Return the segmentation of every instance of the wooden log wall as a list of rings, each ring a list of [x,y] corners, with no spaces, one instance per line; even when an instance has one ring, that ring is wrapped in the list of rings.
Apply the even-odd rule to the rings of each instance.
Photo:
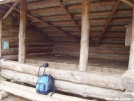
[[[55,46],[53,47],[55,51],[52,53],[55,55],[64,55],[75,56],[79,57],[79,44],[81,43],[77,43],[74,41],[76,41],[75,37],[70,37],[65,34],[66,33],[62,34],[59,32],[57,32],[57,29],[52,27],[52,26],[42,23],[43,20],[44,22],[48,22],[51,24],[55,27],[59,28],[64,31],[76,36],[80,37],[81,33],[76,26],[74,26],[73,22],[71,22],[69,17],[65,14],[58,14],[59,11],[63,11],[63,7],[58,6],[53,6],[47,7],[48,4],[53,5],[54,2],[56,5],[60,5],[59,4],[56,0],[49,1],[51,0],[48,1],[42,1],[28,2],[28,7],[31,9],[28,9],[30,14],[29,17],[32,19],[32,25],[34,25],[38,26],[38,29],[42,30],[44,33],[48,35],[50,40],[51,39],[55,41],[53,44]],[[132,13],[132,8],[126,9],[128,8],[123,8],[125,9],[118,9],[115,13],[116,17],[113,18],[110,25],[108,27],[107,31],[98,47],[91,47],[89,50],[89,57],[92,58],[108,59],[113,60],[119,60],[128,61],[129,57],[128,55],[129,53],[129,47],[125,47],[125,34],[126,28],[125,30],[125,25],[132,22],[132,18],[130,16]],[[91,23],[90,32],[90,41],[95,45],[97,41],[100,36],[101,32],[104,28],[105,23],[107,22],[107,18],[96,18],[96,16],[101,16],[105,15],[108,16],[111,12],[111,10],[105,11],[101,10],[103,11],[92,11],[91,14],[90,25]],[[65,4],[69,2],[65,0],[63,0],[63,4],[64,2],[66,7],[66,8],[80,27],[82,22],[81,19],[81,11],[80,12],[75,12],[74,10],[80,9],[81,10],[82,6],[82,5],[79,1],[78,5],[77,3],[72,3],[71,5],[67,4]],[[91,2],[91,8],[93,7],[114,6],[117,0],[113,0],[111,1],[101,1]],[[4,17],[3,16],[8,9],[6,5],[1,5],[0,8],[4,8],[5,9],[0,9],[0,17]],[[39,16],[42,18],[42,21],[38,20],[34,18],[30,17],[30,15]],[[36,5],[41,5],[39,4],[44,4],[44,8],[36,7]],[[125,14],[130,15],[127,17],[122,16]],[[19,14],[17,12],[16,14],[16,18],[14,19],[18,19],[17,15]],[[47,14],[50,10],[52,14]],[[123,17],[118,17],[118,15],[120,15]],[[123,2],[122,5],[126,6]],[[13,39],[17,41],[18,38],[17,36],[17,39]],[[33,42],[37,40],[36,38]],[[54,16],[53,13],[54,13],[56,14]],[[120,23],[119,25],[116,23]],[[41,44],[36,45],[37,46]],[[15,29],[17,28],[12,28]]]
[[[91,58],[104,59],[115,60],[128,61],[129,59],[129,52],[130,48],[127,46],[125,46],[125,34],[127,33],[123,32],[119,32],[121,31],[117,32],[116,31],[114,32],[110,32],[110,31],[106,33],[105,36],[101,42],[98,47],[94,47],[90,46],[89,53],[89,57]],[[54,50],[53,54],[58,55],[66,55],[79,57],[80,48],[80,44],[78,43],[72,38],[67,37],[61,34],[60,36],[54,32],[50,32],[52,33],[48,33],[49,37],[53,39],[54,41],[55,39],[54,46],[55,52]],[[92,32],[91,30],[91,36],[90,40],[94,43],[98,40],[99,32]],[[80,36],[80,33],[78,32],[72,32],[73,36],[74,35]]]
[[[51,42],[51,40],[47,39],[48,36],[44,34],[42,34],[40,30],[35,29],[31,28],[27,28],[26,35],[26,53],[27,57],[38,55],[45,55],[50,54],[53,50],[53,46]],[[7,59],[16,60],[18,59],[18,44],[19,40],[18,38],[19,30],[19,26],[17,26],[17,24],[13,22],[13,25],[11,26],[7,26],[5,21],[3,21],[2,32],[2,57]],[[3,42],[5,41],[9,42],[9,49],[3,49]]]

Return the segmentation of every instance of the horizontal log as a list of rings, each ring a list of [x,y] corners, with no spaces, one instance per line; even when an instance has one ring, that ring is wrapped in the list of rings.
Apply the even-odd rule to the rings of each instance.
[[[59,36],[61,37],[57,36],[58,37],[54,36],[51,36],[47,39],[51,39],[55,41],[67,41],[65,40],[71,41],[75,41],[75,38],[70,37],[66,36]]]
[[[46,53],[44,52],[49,53],[50,53],[55,49],[51,48],[47,48],[35,47],[33,47],[29,48],[31,47],[27,47],[26,50],[26,54],[37,53]],[[2,50],[2,55],[18,55],[18,48],[11,48],[13,49],[6,50]]]
[[[44,1],[38,1],[32,2],[28,2],[28,6],[34,6],[38,5],[43,4],[56,3],[56,1],[54,0],[48,1],[50,0],[46,0]],[[103,5],[101,6],[106,5],[111,5],[115,4],[115,1],[110,1],[112,2],[91,2],[91,6],[96,6],[101,5],[99,6]],[[71,0],[63,0],[63,2],[69,2]],[[71,7],[72,7],[72,6],[71,5]]]
[[[89,53],[89,58],[94,59],[101,59],[110,60],[123,61],[128,61],[129,60],[129,56],[127,55],[121,55],[107,54],[99,54],[93,53]],[[78,52],[71,52],[59,51],[61,52],[57,51],[55,51],[51,54],[57,55],[66,56],[73,56],[78,58],[80,53]]]
[[[122,38],[118,37],[120,38],[112,37],[104,37],[102,41],[103,42],[114,42],[112,41],[117,42],[125,42],[125,37],[120,37]],[[49,38],[54,40],[57,41],[64,41],[65,39],[67,40],[71,39],[69,40],[73,40],[74,39],[69,37],[63,36],[58,37],[60,36],[50,36]],[[98,38],[92,38],[90,39],[94,42],[96,42]]]
[[[75,27],[71,27],[73,26],[69,27],[60,27],[62,30],[67,31],[80,31]],[[118,26],[120,25],[116,26],[109,26],[108,29],[111,30],[118,30],[116,29],[120,30],[118,29],[124,29],[125,28],[125,24],[124,26],[122,25]],[[92,31],[93,30],[100,30],[104,29],[104,26],[91,26],[90,30]],[[52,29],[53,28],[47,27],[44,25],[38,25],[39,29],[42,30],[54,30]],[[56,30],[55,29],[55,31],[56,31]]]
[[[45,53],[50,53],[55,49],[51,48],[45,48],[36,47],[32,48],[27,48],[26,50],[26,54],[35,53],[42,53],[40,52],[44,53],[47,52]]]
[[[80,46],[80,44],[76,42],[51,42],[55,45],[54,46],[58,47],[65,46]],[[121,48],[130,49],[130,47],[126,46],[123,44],[101,44],[97,47],[106,47],[117,48]],[[91,47],[91,46],[90,45],[90,47]]]
[[[111,48],[97,47],[90,47],[89,52],[90,53],[104,54],[112,54],[125,55],[129,55],[129,50],[131,49],[119,48]],[[63,46],[59,47],[54,47],[55,51],[59,51],[72,52],[80,52],[80,47],[72,47],[74,46],[68,47]]]
[[[123,91],[114,90],[102,88],[91,86],[77,84],[64,81],[55,80],[55,83],[57,90],[69,93],[77,94],[82,96],[85,97],[91,97],[103,99],[107,100],[105,99],[107,98],[113,98],[120,97],[123,93]],[[31,75],[22,73],[14,72],[16,71],[5,70],[5,69],[1,71],[1,75],[6,78],[16,81],[30,84],[35,86],[36,84],[36,80],[37,82],[38,77]]]
[[[59,70],[48,68],[46,69],[46,73],[51,74],[53,75],[55,79],[68,81],[76,83],[84,84],[89,85],[101,87],[114,89],[118,89],[123,90],[124,88],[122,87],[120,79],[121,75],[119,74],[115,75],[114,73],[114,75],[110,74],[106,74],[96,73],[98,72],[94,73],[90,73],[84,72],[72,71],[66,70],[68,71],[60,70]],[[1,60],[1,64],[2,68],[8,69],[16,71],[30,74],[35,75],[37,76],[38,72],[38,68],[35,66],[33,66],[25,64],[20,64],[16,62],[11,61],[7,61]],[[98,83],[95,82],[97,81]]]
[[[38,5],[51,3],[56,3],[56,1],[54,0],[49,1],[51,0],[46,0],[44,1],[36,1],[28,2],[27,6],[28,4],[28,7],[33,6],[37,6]]]
[[[130,49],[130,47],[126,46],[123,44],[99,44],[98,48],[99,47],[108,47],[117,48],[121,48]]]
[[[125,37],[123,38],[102,38],[104,39],[100,42],[107,43],[125,43]],[[91,38],[92,43],[93,42],[95,42],[99,39],[97,38]]]
[[[107,43],[120,43],[118,44],[123,43],[125,43],[125,37],[117,37],[119,38],[113,37],[114,38],[108,37],[104,37],[102,41],[100,42]],[[63,36],[58,37],[60,36],[50,36],[49,38],[55,41],[60,41],[64,42],[65,40],[68,41],[76,41],[72,38]],[[95,42],[99,39],[95,37],[96,38],[93,38],[89,39],[93,42]]]
[[[125,93],[121,96],[120,101],[134,101],[134,92],[125,91]]]
[[[42,19],[45,20],[55,19],[68,18],[66,15],[53,15],[51,16],[43,16]],[[112,12],[110,11],[102,11],[98,12],[90,12],[90,16],[94,17],[92,16],[99,16],[108,15]],[[127,14],[131,14],[132,13],[132,9],[127,9],[129,10],[117,10],[115,14],[116,15]],[[71,14],[74,18],[78,17],[77,18],[82,16],[80,15],[82,14]]]
[[[26,59],[26,63],[31,64],[35,66],[40,66],[40,64],[49,63],[49,64],[51,67],[52,68],[56,69],[69,70],[78,71],[79,63],[78,65],[78,60],[73,57],[72,57],[73,59],[68,58],[60,60],[62,59],[58,57],[52,56],[51,58],[49,54],[49,57],[43,58],[45,57],[38,58],[34,58],[36,57],[28,58]],[[87,72],[100,72],[105,73],[122,74],[127,70],[123,69],[116,68],[116,64],[114,67],[113,62],[113,61],[106,60],[108,61],[106,62],[105,60],[105,62],[102,60],[90,59],[89,64],[91,65],[88,65],[87,70]],[[118,62],[116,63],[120,65],[117,66],[124,68],[125,68],[126,65],[127,67],[127,63],[125,62]],[[111,64],[113,65],[108,65],[104,63],[107,63]],[[101,66],[100,64],[101,62]],[[123,65],[124,67],[122,67]]]
[[[103,36],[108,37],[125,37],[126,32],[124,31],[106,31],[106,34]],[[90,32],[92,37],[96,37],[100,36],[101,31],[92,31]],[[52,35],[51,34],[54,36],[53,34],[56,33],[54,34],[59,34],[60,35],[62,33],[54,32],[49,32],[44,34],[50,35],[48,34]],[[76,32],[71,32],[71,34],[76,35],[82,35],[80,34],[82,33],[78,32],[74,31]]]
[[[10,94],[4,91],[0,91],[0,100],[2,100],[4,98],[9,96]]]
[[[19,26],[17,25],[15,26],[3,25],[2,29],[5,30],[19,30]],[[27,27],[27,30],[31,28]]]
[[[132,69],[128,70],[123,74],[123,75],[121,80],[122,84],[127,91],[134,91],[134,70]]]
[[[0,9],[0,13],[3,14],[7,13],[6,12],[6,10],[4,9]]]
[[[56,46],[80,46],[80,44],[76,42],[51,42]]]
[[[50,11],[60,11],[64,9],[61,7],[50,7],[48,8],[42,8],[28,11],[32,14],[41,13],[42,13]],[[96,6],[100,6],[109,5],[113,4],[114,6],[115,2],[116,1],[106,1],[102,2],[103,1],[99,2],[91,2],[90,6],[94,6],[92,7]],[[68,10],[76,9],[81,8],[82,5],[80,4],[72,4],[74,5],[70,5],[66,7]]]
[[[40,31],[34,30],[32,31],[26,31],[26,37],[31,38],[43,38],[41,37],[47,38],[47,37],[44,33],[44,35],[39,32]],[[13,31],[3,30],[2,33],[2,37],[18,37],[18,33],[20,32],[16,31]]]
[[[116,38],[121,37],[125,37],[126,33],[125,31],[107,31],[105,35],[103,36],[108,37],[118,37]],[[49,31],[51,32],[44,32],[44,34],[46,34],[51,37],[52,36],[67,36],[63,34],[56,31],[52,32],[54,31]],[[91,35],[91,37],[99,37],[101,33],[100,31],[90,31]],[[81,34],[79,31],[70,31],[71,34],[77,36],[79,36],[80,38]]]
[[[44,56],[55,56],[49,52],[43,53],[45,52],[42,53],[34,53],[26,54],[27,59],[28,58],[31,57],[29,58],[34,57],[37,56],[35,57]],[[1,57],[2,59],[11,60],[17,61],[18,59],[18,55],[6,55]]]
[[[35,88],[29,87],[22,85],[9,82],[4,81],[0,81],[0,89],[1,89],[8,92],[18,96],[20,96],[27,99],[37,101],[45,101],[43,100],[50,101],[69,101],[66,99],[72,99],[72,101],[91,101],[89,100],[83,99],[75,97],[67,96],[55,93],[51,98],[50,94],[48,95],[44,95],[38,94],[35,92]]]
[[[52,41],[44,38],[26,38],[26,43],[43,43],[50,42]],[[2,41],[8,41],[10,43],[18,43],[19,40],[18,37],[2,37]]]
[[[26,47],[52,47],[55,46],[51,43],[26,43]],[[10,43],[9,46],[11,48],[18,48],[18,43]]]
[[[121,21],[127,22],[131,22],[132,20],[132,18],[128,18],[130,17],[126,18],[115,18],[111,21],[112,23],[117,22],[123,22]],[[90,20],[91,25],[94,23],[106,23],[107,21],[107,19],[92,19],[94,20]],[[58,21],[56,22],[51,22],[52,24],[57,25],[63,25],[61,24],[65,25],[66,23],[66,25],[71,24],[73,23],[69,21]],[[79,25],[81,25],[81,21],[78,21]]]

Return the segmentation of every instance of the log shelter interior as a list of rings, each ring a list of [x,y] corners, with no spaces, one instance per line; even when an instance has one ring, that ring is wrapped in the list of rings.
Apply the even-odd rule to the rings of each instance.
[[[134,32],[133,28],[134,28],[134,0],[5,0],[0,2],[0,50],[1,64],[2,68],[9,69],[8,66],[9,65],[13,66],[12,62],[17,65],[18,64],[22,64],[37,67],[45,63],[49,63],[48,71],[47,72],[55,76],[58,72],[54,73],[53,69],[65,72],[70,71],[74,77],[75,81],[73,83],[84,85],[88,85],[96,87],[104,88],[109,89],[106,91],[105,89],[103,93],[114,92],[113,96],[111,93],[106,96],[102,94],[95,93],[95,94],[86,92],[87,96],[86,97],[92,97],[98,99],[106,100],[108,97],[120,97],[122,94],[122,98],[126,98],[126,92],[124,93],[125,89],[129,89],[125,83],[127,71],[134,69]],[[84,81],[79,81],[80,79],[74,76],[80,74],[84,77],[82,74],[87,73],[92,82],[92,80],[89,74],[102,74],[102,77],[100,77],[100,84],[90,83],[89,84]],[[85,97],[85,95],[63,89],[58,86],[60,91],[68,93],[77,94]],[[103,75],[108,76],[103,78],[107,79],[112,78],[104,85],[101,81]],[[63,75],[63,77],[56,77],[56,79],[66,81],[72,82],[71,79],[65,79]],[[129,90],[129,94],[134,96],[133,92]],[[3,71],[4,72],[0,74],[4,76],[7,74]],[[115,79],[117,74],[117,79],[114,83],[114,77]],[[98,78],[94,76],[94,78],[99,82]],[[24,73],[24,72],[17,70],[15,71]],[[59,76],[63,74],[59,72]],[[125,87],[122,87],[122,82]],[[130,85],[133,89],[134,86]],[[114,90],[115,91],[107,91],[109,90]],[[14,72],[15,70],[14,66],[13,68]],[[29,72],[31,74],[35,74],[30,72]],[[77,72],[76,74],[73,72]],[[117,96],[114,95],[117,94]]]

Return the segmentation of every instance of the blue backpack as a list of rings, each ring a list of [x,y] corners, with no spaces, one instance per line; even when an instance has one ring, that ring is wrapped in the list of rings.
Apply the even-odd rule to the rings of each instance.
[[[39,67],[38,76],[39,78],[38,79],[36,83],[36,92],[40,94],[44,94],[45,95],[51,92],[52,92],[51,96],[55,93],[56,89],[54,79],[50,74],[48,76],[45,72],[45,68],[48,67],[48,63],[45,64]],[[40,71],[40,67],[44,67],[44,71],[42,76],[39,77],[39,75]]]

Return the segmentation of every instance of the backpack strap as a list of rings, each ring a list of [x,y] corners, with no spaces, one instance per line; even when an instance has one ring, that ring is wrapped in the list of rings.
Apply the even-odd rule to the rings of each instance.
[[[49,96],[52,96],[55,92],[56,90],[54,78],[50,75],[52,80],[52,94]]]
[[[43,67],[44,67],[44,70],[43,75],[46,74],[45,69],[46,68],[50,65],[47,63],[46,63],[41,66],[39,68],[38,72],[38,76],[39,78],[40,68]]]
[[[38,72],[38,78],[40,74],[40,68],[43,66],[40,66]],[[46,74],[45,70],[45,66],[44,68],[43,75]]]

